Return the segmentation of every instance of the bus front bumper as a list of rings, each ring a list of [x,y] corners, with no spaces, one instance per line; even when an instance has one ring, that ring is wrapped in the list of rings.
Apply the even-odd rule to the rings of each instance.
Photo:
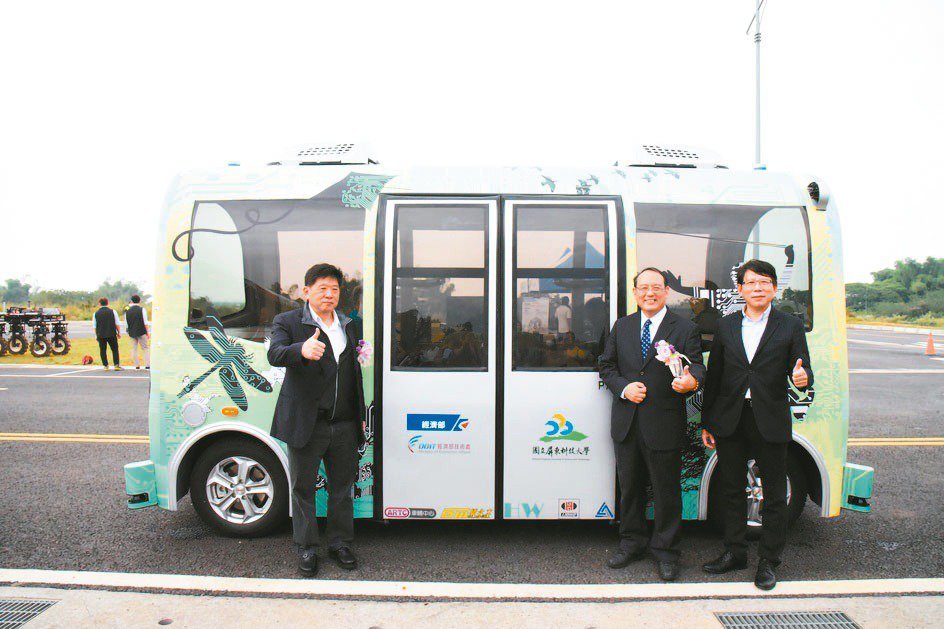
[[[870,500],[872,496],[874,471],[872,467],[847,462],[844,467],[842,490],[842,508],[860,512],[871,512]]]
[[[155,469],[154,463],[150,460],[145,460],[124,465],[126,492],[129,496],[127,505],[131,509],[139,509],[157,504],[157,489]]]

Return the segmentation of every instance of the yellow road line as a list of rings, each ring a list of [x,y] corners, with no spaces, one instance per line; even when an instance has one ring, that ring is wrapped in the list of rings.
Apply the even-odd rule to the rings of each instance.
[[[854,446],[944,446],[944,437],[912,438],[850,438],[847,445]]]
[[[106,435],[82,434],[37,433],[0,433],[0,441],[54,442],[95,443],[133,443],[148,444],[150,440],[147,435]]]

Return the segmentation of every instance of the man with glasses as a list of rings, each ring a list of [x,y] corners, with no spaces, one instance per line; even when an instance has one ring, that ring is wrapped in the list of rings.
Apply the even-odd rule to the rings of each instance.
[[[777,272],[769,262],[751,259],[736,270],[737,290],[746,303],[743,309],[722,318],[710,352],[702,415],[704,446],[717,449],[719,481],[724,503],[724,554],[703,566],[707,573],[718,574],[745,568],[747,564],[745,485],[748,458],[756,459],[763,485],[762,530],[755,584],[760,589],[769,590],[776,586],[775,568],[779,565],[785,544],[788,506],[786,496],[786,462],[788,445],[792,440],[792,418],[788,393],[787,377],[801,391],[814,382],[803,321],[771,307],[777,288]]]
[[[669,311],[665,306],[668,292],[663,271],[651,267],[642,270],[634,279],[634,290],[638,311],[615,322],[599,361],[601,379],[614,395],[611,414],[611,436],[614,440],[620,492],[619,524],[620,544],[618,550],[608,561],[608,566],[615,569],[622,568],[643,557],[648,547],[657,562],[661,580],[672,581],[678,577],[682,509],[681,492],[681,454],[686,438],[686,398],[706,378],[698,329],[693,323]],[[655,359],[657,342],[664,340],[690,361],[678,378],[674,377],[668,366]],[[647,474],[652,483],[655,520],[651,538],[648,533],[645,515],[647,500],[646,484]]]

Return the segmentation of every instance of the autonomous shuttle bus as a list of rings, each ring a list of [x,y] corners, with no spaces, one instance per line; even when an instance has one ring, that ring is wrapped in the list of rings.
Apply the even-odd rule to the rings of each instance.
[[[182,175],[169,192],[161,222],[153,316],[153,348],[149,410],[150,459],[125,466],[130,508],[156,505],[173,511],[188,492],[198,513],[221,532],[234,535],[263,535],[290,516],[285,445],[268,435],[284,372],[266,361],[267,333],[275,315],[302,305],[300,289],[306,269],[319,261],[337,264],[345,276],[339,309],[359,323],[374,352],[364,371],[368,436],[355,489],[355,517],[381,519],[613,519],[616,512],[615,462],[609,427],[610,398],[597,373],[597,359],[614,320],[636,309],[631,290],[635,270],[651,265],[668,271],[669,308],[699,325],[706,354],[720,317],[741,307],[732,270],[747,258],[772,262],[781,278],[775,306],[805,321],[816,390],[791,391],[795,438],[789,452],[789,509],[794,520],[810,497],[824,517],[869,509],[873,469],[846,462],[849,392],[839,217],[822,181],[762,171],[732,172],[698,151],[645,145],[627,165],[584,168],[387,168],[371,160],[354,144],[300,150],[293,158],[254,169],[239,166]],[[700,442],[700,392],[688,399],[690,443],[683,455],[684,518],[707,519],[715,512],[715,455]],[[759,525],[763,486],[755,466],[747,466],[745,516]],[[318,491],[318,513],[325,513],[325,491]]]

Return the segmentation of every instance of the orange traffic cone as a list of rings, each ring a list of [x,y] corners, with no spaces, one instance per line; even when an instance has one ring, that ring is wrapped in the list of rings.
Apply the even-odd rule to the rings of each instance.
[[[925,355],[932,356],[936,355],[932,333],[929,332],[929,334],[926,348]]]

